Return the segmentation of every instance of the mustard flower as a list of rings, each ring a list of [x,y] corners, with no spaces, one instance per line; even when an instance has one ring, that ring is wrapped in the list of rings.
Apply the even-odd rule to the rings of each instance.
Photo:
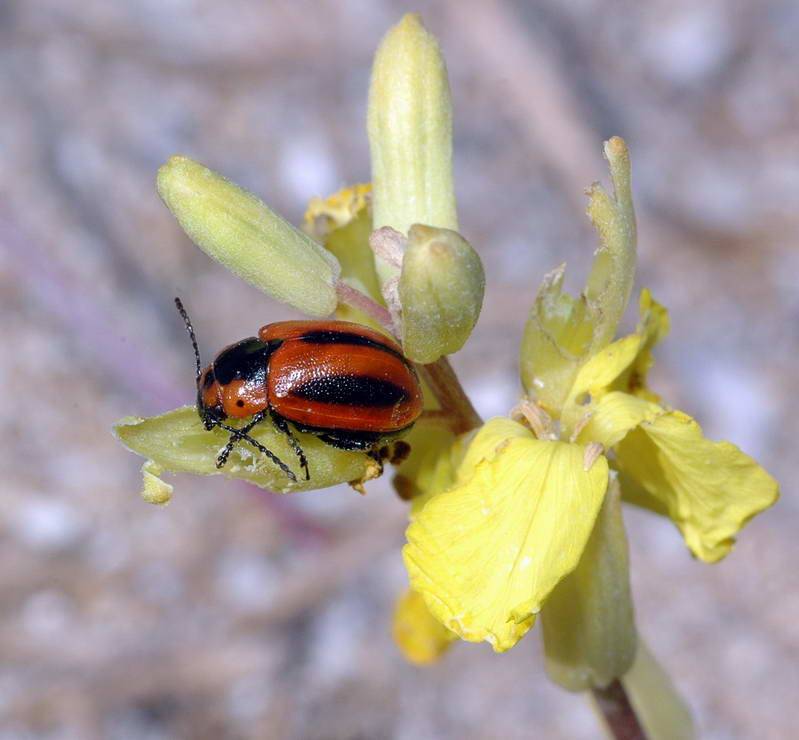
[[[301,230],[289,224],[254,196],[187,157],[174,157],[158,172],[158,191],[187,234],[206,253],[258,288],[312,317],[334,314],[394,334],[417,365],[425,393],[425,413],[407,438],[413,452],[399,464],[393,482],[399,496],[409,502],[409,523],[403,555],[411,585],[397,600],[392,631],[398,647],[410,662],[427,665],[442,656],[458,639],[489,643],[497,653],[513,648],[541,616],[547,670],[552,680],[573,691],[591,691],[607,718],[606,704],[629,709],[651,738],[692,737],[691,715],[637,632],[629,581],[629,555],[620,506],[626,501],[672,519],[694,557],[712,564],[727,555],[745,522],[777,500],[778,484],[753,460],[730,443],[709,441],[691,416],[669,407],[646,383],[655,347],[668,334],[668,313],[645,289],[639,296],[640,320],[634,333],[616,339],[617,328],[633,292],[637,241],[627,146],[618,136],[604,144],[614,190],[591,186],[587,211],[601,241],[585,288],[576,298],[563,291],[564,266],[545,276],[526,323],[520,351],[521,399],[508,415],[481,422],[445,358],[465,345],[481,311],[485,278],[478,252],[459,232],[452,174],[452,116],[446,68],[438,43],[415,15],[407,15],[387,33],[375,55],[367,119],[373,180],[310,202]],[[144,457],[142,494],[149,503],[167,503],[173,490],[161,477],[168,472],[218,473],[215,462],[228,437],[220,430],[206,431],[191,405],[148,419],[124,418],[114,430],[123,443]],[[242,445],[235,448],[223,473],[281,493],[350,482],[362,492],[364,482],[380,473],[379,465],[361,452],[332,449],[312,435],[299,435],[313,472],[312,480],[289,481],[280,469]],[[266,421],[251,432],[255,440],[290,459],[290,445],[279,429]]]
[[[665,405],[646,385],[654,347],[668,332],[668,314],[645,289],[640,296],[641,317],[635,333],[612,342],[634,275],[635,225],[630,194],[629,159],[625,143],[616,137],[605,144],[615,190],[611,197],[597,184],[590,191],[589,213],[599,232],[601,243],[587,287],[577,299],[562,293],[563,268],[546,277],[527,324],[520,361],[525,395],[511,417],[491,419],[473,437],[457,467],[425,492],[425,503],[411,519],[404,556],[412,587],[422,593],[433,615],[464,640],[489,642],[498,653],[513,647],[542,614],[549,674],[565,687],[577,690],[606,686],[626,673],[634,662],[637,644],[629,586],[626,541],[620,515],[620,500],[630,501],[673,519],[695,557],[713,563],[727,554],[744,523],[776,501],[779,486],[756,462],[729,443],[707,441],[694,419]]]

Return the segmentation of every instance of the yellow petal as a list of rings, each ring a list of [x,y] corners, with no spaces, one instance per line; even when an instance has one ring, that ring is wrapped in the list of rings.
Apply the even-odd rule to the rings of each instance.
[[[483,461],[491,461],[511,439],[519,438],[532,440],[536,438],[527,427],[507,417],[492,417],[480,429],[469,445],[462,457],[463,461],[457,469],[457,481],[461,483],[465,482],[474,474],[476,466]]]
[[[573,432],[588,410],[589,405],[608,391],[608,388],[633,364],[643,340],[638,334],[631,334],[609,345],[595,355],[580,368],[563,409],[561,420],[564,433],[568,435]]]
[[[426,665],[437,661],[449,648],[457,636],[441,624],[430,612],[422,596],[410,588],[398,599],[393,617],[392,632],[393,639],[407,661],[419,665]]]
[[[332,195],[324,199],[316,197],[311,199],[303,219],[303,230],[323,243],[332,231],[347,225],[353,220],[364,210],[368,210],[371,196],[371,186],[368,182],[341,189]]]
[[[456,438],[450,431],[442,435],[441,430],[425,430],[422,424],[415,448],[422,451],[413,479],[415,486],[410,515],[411,522],[432,497],[449,489],[458,481],[464,481],[473,475],[475,466],[483,460],[492,459],[505,442],[513,437],[534,438],[529,429],[505,416],[491,419],[478,430],[474,430]],[[414,448],[415,428],[407,439]],[[400,472],[406,475],[413,475],[413,467],[408,470],[401,467]],[[413,451],[407,464],[413,465]]]
[[[629,394],[616,391],[605,394],[585,409],[590,415],[588,421],[583,427],[577,440],[586,443],[593,441],[602,444],[606,449],[614,446],[625,437],[627,433],[645,421],[651,421],[668,411],[659,405]]]
[[[430,500],[412,522],[407,532],[408,543],[403,552],[412,587],[423,594],[432,613],[446,626],[467,641],[488,641],[498,653],[509,649],[529,630],[542,603],[559,581],[576,567],[597,516],[608,482],[607,461],[601,456],[587,472],[583,468],[584,446],[516,436],[491,449],[492,456],[477,463],[470,478]],[[480,445],[480,433],[471,445]]]
[[[778,498],[778,483],[751,458],[729,442],[713,442],[705,438],[699,425],[687,415],[678,411],[670,411],[646,420],[626,435],[616,447],[616,458],[623,488],[625,479],[632,479],[638,488],[656,501],[680,529],[688,546],[695,556],[707,562],[715,562],[727,555],[737,534],[754,515],[772,505]]]
[[[640,318],[636,332],[641,338],[641,344],[636,357],[629,367],[615,381],[613,387],[618,390],[633,394],[654,402],[660,402],[660,397],[648,389],[646,382],[649,371],[654,363],[652,352],[654,346],[658,343],[668,334],[670,327],[668,312],[663,306],[653,299],[649,291],[645,288],[641,293],[639,302],[640,312]]]
[[[653,363],[652,349],[669,331],[669,320],[667,310],[654,300],[648,290],[643,290],[640,299],[640,319],[636,332],[614,342],[595,355],[580,368],[564,406],[562,421],[564,429],[567,433],[572,431],[583,418],[589,404],[611,391],[622,391],[656,404],[661,398],[646,387],[647,375]],[[587,436],[583,434],[580,439],[590,439],[608,444],[600,437]]]
[[[371,185],[361,184],[339,191],[326,199],[315,198],[311,200],[304,218],[303,229],[323,244],[337,259],[341,267],[341,281],[369,296],[378,303],[383,303],[375,265],[374,256],[369,244],[369,236],[372,230],[372,216],[370,204]],[[339,303],[336,312],[337,318],[371,326],[382,330],[373,319],[361,311],[344,303]]]
[[[587,363],[580,368],[570,394],[570,400],[578,399],[584,394],[589,394],[593,397],[602,394],[634,361],[642,344],[642,338],[637,334],[631,334],[610,344],[591,358]]]

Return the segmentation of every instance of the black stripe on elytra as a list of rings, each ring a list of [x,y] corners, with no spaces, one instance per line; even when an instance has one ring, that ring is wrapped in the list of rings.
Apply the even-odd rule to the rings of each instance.
[[[333,376],[316,378],[291,388],[291,395],[314,402],[371,407],[390,407],[407,400],[408,394],[403,388],[388,380],[367,376],[338,374]]]
[[[363,346],[369,347],[384,351],[401,360],[404,364],[409,365],[408,360],[398,351],[395,348],[372,339],[355,333],[340,331],[321,330],[319,331],[313,331],[302,335],[301,340],[308,343],[325,344],[337,344]]]
[[[214,363],[213,368],[216,380],[225,385],[235,379],[240,379],[250,381],[265,381],[269,356],[271,351],[270,345],[256,338],[252,337],[241,341],[224,350],[219,354]]]

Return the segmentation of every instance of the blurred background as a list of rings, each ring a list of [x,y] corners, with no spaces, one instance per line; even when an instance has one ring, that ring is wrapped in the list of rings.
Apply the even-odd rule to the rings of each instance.
[[[113,440],[109,427],[121,416],[153,414],[193,400],[193,355],[171,298],[184,297],[206,355],[290,313],[206,258],[182,233],[155,193],[155,170],[173,153],[188,154],[259,194],[276,210],[298,223],[309,198],[370,178],[364,120],[371,57],[383,33],[408,10],[418,10],[441,42],[448,61],[455,113],[455,168],[463,232],[481,252],[489,279],[485,307],[472,341],[452,360],[483,415],[507,413],[519,394],[515,356],[525,317],[543,274],[566,260],[573,291],[586,276],[595,242],[584,214],[586,185],[607,177],[600,144],[614,133],[626,137],[632,153],[640,248],[639,281],[672,311],[672,335],[658,350],[654,384],[674,405],[696,416],[710,437],[729,439],[760,460],[783,484],[783,500],[749,526],[727,560],[713,567],[694,563],[672,525],[638,511],[627,512],[638,625],[694,710],[704,738],[795,738],[795,694],[799,681],[799,520],[795,483],[799,350],[799,4],[786,0],[629,3],[597,0],[360,2],[101,0],[0,1],[0,308],[3,317],[0,533],[0,739],[331,738],[595,738],[598,728],[584,698],[555,689],[545,678],[536,631],[507,655],[495,656],[487,645],[460,644],[435,668],[406,666],[389,638],[392,602],[406,583],[400,557],[406,508],[383,482],[362,498],[345,487],[282,498],[225,479],[176,478],[174,502],[163,510],[139,499],[141,461]]]

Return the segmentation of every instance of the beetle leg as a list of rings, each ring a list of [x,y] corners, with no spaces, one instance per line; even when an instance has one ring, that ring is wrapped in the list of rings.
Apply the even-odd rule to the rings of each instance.
[[[301,465],[305,472],[305,479],[310,481],[310,476],[307,458],[298,441],[292,432],[285,419],[272,410],[271,414],[273,422],[278,430],[284,433],[288,439],[294,451],[298,457]]]
[[[376,462],[379,467],[379,476],[382,476],[384,469],[384,457],[381,453],[381,449],[377,449],[373,448],[366,453],[369,458]]]
[[[237,442],[244,437],[247,436],[249,431],[264,418],[264,413],[260,412],[254,416],[253,419],[243,427],[239,428],[230,427],[221,423],[217,423],[218,426],[231,432],[230,438],[226,446],[219,455],[216,462],[216,467],[221,468],[225,465],[230,453]]]
[[[243,440],[249,443],[258,450],[263,453],[287,475],[293,482],[297,482],[296,476],[290,468],[278,457],[268,449],[248,434],[251,429],[265,418],[265,412],[260,412],[253,417],[253,420],[243,427],[237,429],[220,422],[216,425],[227,431],[231,432],[231,437],[223,452],[217,457],[216,468],[223,468],[233,447],[238,441]]]

